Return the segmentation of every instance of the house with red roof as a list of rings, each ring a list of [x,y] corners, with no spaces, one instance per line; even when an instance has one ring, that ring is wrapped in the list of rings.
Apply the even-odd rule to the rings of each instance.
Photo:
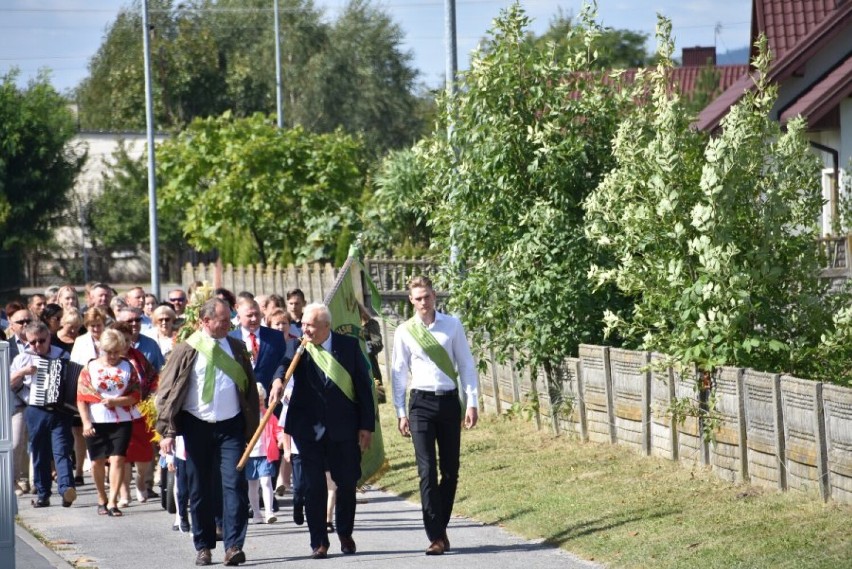
[[[811,145],[824,163],[822,186],[826,203],[822,219],[823,235],[830,235],[837,220],[840,189],[844,174],[852,169],[852,0],[753,0],[751,33],[752,47],[761,33],[766,34],[773,61],[768,72],[769,79],[778,84],[779,96],[771,114],[783,125],[799,114],[806,119]],[[710,131],[717,129],[730,108],[753,86],[752,70],[747,70],[701,112],[696,123],[698,128]]]

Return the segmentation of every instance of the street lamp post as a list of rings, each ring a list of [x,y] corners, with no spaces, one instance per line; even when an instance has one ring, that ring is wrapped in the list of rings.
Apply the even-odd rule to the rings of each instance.
[[[277,125],[279,129],[283,129],[283,115],[282,88],[280,42],[279,9],[279,5],[278,0],[274,0],[274,22],[275,54],[276,76],[276,94],[277,116]]]
[[[151,293],[160,298],[160,284],[157,223],[157,206],[156,189],[154,132],[151,71],[148,14],[148,0],[142,0],[142,11],[145,93],[146,113],[146,124],[148,155],[149,225],[151,268]]]

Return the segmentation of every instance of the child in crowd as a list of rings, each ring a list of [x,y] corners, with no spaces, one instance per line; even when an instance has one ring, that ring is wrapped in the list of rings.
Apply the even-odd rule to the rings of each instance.
[[[284,433],[273,413],[267,423],[260,437],[251,452],[245,467],[245,473],[248,483],[249,499],[253,513],[253,518],[249,523],[275,523],[277,519],[272,510],[273,498],[272,477],[275,473],[274,464],[280,457],[279,445],[284,445]],[[266,391],[261,383],[257,383],[260,405],[260,411],[261,417],[265,412]],[[260,516],[259,489],[262,491],[265,508],[265,516]]]

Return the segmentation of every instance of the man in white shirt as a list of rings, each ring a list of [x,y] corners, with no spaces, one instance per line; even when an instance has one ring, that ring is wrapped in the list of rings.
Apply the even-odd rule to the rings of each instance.
[[[144,314],[145,299],[146,295],[142,287],[134,287],[125,293],[125,299],[128,307],[134,308],[140,310],[141,324],[141,330],[147,330],[153,328],[153,323],[150,317]]]
[[[436,312],[436,297],[430,278],[418,276],[408,281],[409,297],[416,315],[397,329],[394,340],[392,372],[393,399],[398,418],[398,429],[402,435],[413,439],[420,483],[424,526],[431,545],[426,549],[426,555],[440,555],[451,548],[446,531],[452,512],[458,479],[463,400],[460,393],[467,395],[463,421],[466,428],[474,428],[478,419],[478,380],[475,363],[462,325],[457,318]],[[411,377],[411,396],[407,413],[405,403],[409,373]],[[438,481],[438,463],[441,477]]]
[[[247,560],[243,551],[248,519],[248,488],[244,473],[235,469],[248,441],[258,427],[260,416],[258,390],[249,355],[242,341],[227,336],[230,326],[230,306],[223,300],[214,297],[199,310],[201,329],[175,347],[162,373],[157,400],[158,417],[157,430],[163,437],[159,447],[167,454],[174,451],[174,437],[183,435],[186,451],[186,470],[189,481],[190,508],[197,565],[210,565],[216,542],[216,514],[221,501],[223,517],[224,566],[239,565]]]

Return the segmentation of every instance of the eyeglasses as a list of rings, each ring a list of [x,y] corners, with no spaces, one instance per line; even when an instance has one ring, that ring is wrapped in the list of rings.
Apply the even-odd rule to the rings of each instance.
[[[186,297],[177,297],[173,298],[169,298],[169,301],[172,302],[186,302]]]
[[[21,325],[26,325],[31,323],[32,321],[32,319],[21,319],[23,320],[13,321],[14,324]]]
[[[39,338],[41,339],[37,339],[28,341],[28,343],[32,346],[41,345],[49,343],[50,339]]]
[[[142,322],[142,318],[140,317],[135,317],[135,318],[124,320],[124,322],[131,323],[140,323]]]

